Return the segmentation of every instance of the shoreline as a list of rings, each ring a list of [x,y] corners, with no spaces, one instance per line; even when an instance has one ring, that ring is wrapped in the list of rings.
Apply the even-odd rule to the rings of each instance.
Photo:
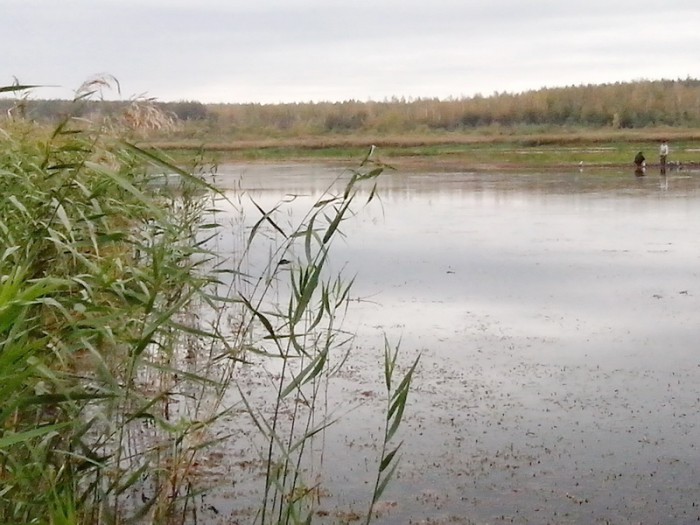
[[[610,162],[577,164],[573,163],[549,163],[545,164],[490,162],[471,162],[467,159],[455,159],[435,157],[396,157],[388,159],[379,158],[369,165],[376,167],[382,167],[389,171],[424,172],[434,171],[439,172],[531,172],[574,171],[578,173],[588,171],[626,171],[635,172],[638,168],[632,163]],[[235,158],[231,159],[219,159],[218,164],[247,164],[264,166],[287,165],[291,164],[306,165],[322,164],[354,168],[358,167],[360,162],[355,158],[290,157],[286,158],[268,159],[264,158],[250,159]],[[689,173],[700,172],[700,162],[690,162],[677,165],[666,166],[666,174],[675,173]],[[644,175],[655,174],[661,174],[661,167],[659,163],[647,165],[644,171]]]
[[[217,163],[328,163],[357,166],[365,159],[371,146],[377,147],[372,160],[388,167],[403,170],[435,170],[486,171],[604,169],[635,170],[634,157],[639,150],[656,161],[646,165],[647,172],[661,169],[656,156],[658,145],[653,141],[657,134],[650,131],[646,134],[632,135],[627,134],[536,136],[439,136],[411,137],[319,137],[241,140],[228,143],[186,140],[158,141],[143,141],[140,146],[161,151],[173,157],[187,159],[194,151]],[[700,135],[686,133],[673,137],[667,170],[700,170]]]

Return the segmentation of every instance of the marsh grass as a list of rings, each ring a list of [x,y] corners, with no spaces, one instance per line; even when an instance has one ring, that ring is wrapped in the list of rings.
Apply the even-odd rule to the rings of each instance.
[[[147,189],[155,167],[178,171],[109,133],[69,118],[50,133],[23,121],[8,121],[3,129],[0,185],[4,196],[0,210],[0,234],[2,241],[0,308],[1,313],[3,409],[0,415],[2,453],[0,457],[0,521],[10,523],[118,523],[130,516],[148,516],[157,521],[168,514],[164,501],[177,495],[175,480],[188,452],[187,441],[196,423],[173,418],[171,406],[179,393],[171,385],[183,336],[199,329],[182,323],[179,317],[193,305],[210,279],[197,268],[208,255],[192,239],[201,213],[196,199],[154,194]],[[137,501],[132,491],[145,479],[152,489]],[[217,334],[198,331],[200,336],[215,340]],[[185,173],[179,174],[191,184],[201,185]]]
[[[392,479],[399,464],[399,453],[403,442],[395,443],[395,437],[400,426],[407,403],[412,380],[420,359],[420,354],[405,373],[397,384],[395,380],[399,353],[399,345],[392,350],[389,340],[385,340],[384,359],[384,375],[387,394],[387,401],[386,416],[379,463],[369,508],[366,517],[365,524],[369,525],[373,516],[374,509],[389,483]]]
[[[372,141],[380,147],[383,161],[399,169],[437,169],[445,165],[464,170],[513,169],[555,169],[578,168],[581,162],[590,167],[630,167],[637,151],[643,151],[650,165],[658,161],[659,138],[669,137],[672,160],[696,169],[700,164],[698,149],[698,133],[694,130],[655,129],[638,131],[621,131],[541,134],[445,134],[398,136],[373,136]],[[217,156],[221,162],[323,161],[332,159],[337,162],[344,162],[349,158],[358,158],[364,149],[361,137],[343,137],[337,138],[321,136],[317,138],[268,140],[243,140],[230,142],[204,141],[195,143],[158,141],[157,144],[177,156],[186,156],[200,147]]]
[[[242,249],[231,259],[216,253],[219,207],[225,197],[206,181],[216,174],[194,161],[186,171],[163,155],[137,146],[133,142],[150,126],[167,125],[170,117],[130,106],[131,117],[94,122],[68,117],[53,129],[43,128],[16,116],[3,121],[0,130],[0,399],[0,523],[100,524],[197,522],[197,498],[202,490],[197,458],[233,433],[212,430],[237,423],[232,414],[243,407],[267,442],[262,452],[266,478],[257,521],[264,523],[309,523],[313,518],[320,481],[314,467],[323,457],[317,441],[332,422],[323,393],[331,379],[349,357],[353,337],[342,329],[342,316],[349,303],[352,283],[329,269],[330,248],[363,196],[369,204],[376,196],[375,181],[384,168],[368,158],[340,184],[341,191],[329,190],[296,226],[281,225],[277,217],[283,203],[268,211],[253,203],[260,216],[248,230],[241,226]],[[240,367],[251,366],[250,354],[261,358],[276,370],[272,411],[256,405],[242,390],[232,397]],[[384,435],[388,444],[400,421],[415,363],[388,406],[392,431]],[[390,476],[386,470],[396,454],[391,452],[380,457],[381,483],[369,497],[374,504]],[[248,255],[260,241],[270,247],[266,265],[251,268]],[[106,85],[102,81],[87,83],[75,99],[78,105]],[[26,85],[2,89],[24,94]],[[387,367],[387,386],[395,371]]]
[[[327,472],[323,451],[326,431],[356,399],[329,400],[329,386],[352,355],[354,335],[343,330],[343,318],[351,302],[353,278],[346,278],[332,269],[331,254],[334,239],[342,234],[343,223],[357,214],[357,208],[371,203],[376,197],[376,180],[385,168],[367,156],[358,169],[349,170],[329,186],[302,217],[289,219],[284,200],[268,209],[253,200],[249,204],[260,215],[252,225],[246,242],[249,247],[262,238],[269,246],[268,267],[260,269],[254,282],[246,272],[236,271],[236,275],[245,275],[250,285],[237,294],[248,313],[240,317],[247,320],[244,367],[261,366],[265,371],[267,393],[262,395],[259,388],[253,394],[238,386],[238,398],[263,440],[257,449],[263,469],[264,487],[256,519],[261,523],[309,523],[313,521],[327,491],[324,476]],[[380,445],[385,448],[398,427],[407,400],[405,396],[393,399],[391,411],[393,430]],[[383,456],[377,460],[383,474],[382,485],[367,495],[369,500],[377,501],[391,474],[385,471],[387,458]],[[387,369],[387,385],[391,382],[395,369],[393,365]],[[412,368],[403,384],[407,389]]]

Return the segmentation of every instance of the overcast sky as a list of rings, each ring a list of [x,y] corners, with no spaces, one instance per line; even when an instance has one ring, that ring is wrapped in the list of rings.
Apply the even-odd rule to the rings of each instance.
[[[700,0],[412,0],[0,0],[0,86],[12,83],[15,76],[22,83],[59,85],[34,92],[36,98],[68,98],[88,78],[105,72],[119,79],[122,99],[145,94],[163,101],[198,100],[205,102],[287,102],[361,100],[382,100],[393,97],[458,97],[561,86],[645,79],[700,77]]]

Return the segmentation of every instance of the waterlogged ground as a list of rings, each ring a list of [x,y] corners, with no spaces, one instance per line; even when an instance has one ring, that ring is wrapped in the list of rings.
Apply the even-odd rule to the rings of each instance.
[[[386,173],[380,181],[381,199],[343,226],[346,238],[334,246],[334,265],[357,278],[345,328],[358,334],[357,345],[343,372],[328,387],[328,400],[342,418],[324,434],[323,481],[317,489],[319,523],[352,523],[367,510],[376,464],[385,398],[381,367],[384,334],[400,347],[403,364],[422,354],[402,431],[403,457],[395,480],[380,503],[375,523],[395,524],[418,523],[614,523],[691,523],[700,518],[700,173],[680,171],[636,177],[632,171],[584,171],[555,173]],[[246,427],[223,452],[213,453],[206,463],[222,486],[202,500],[200,523],[250,523],[261,496],[260,462],[253,452],[256,431]],[[271,206],[287,193],[317,197],[342,170],[311,166],[227,166],[219,171],[217,185],[247,190],[262,206]],[[268,377],[262,370],[240,382],[253,398],[266,387]],[[300,196],[292,206],[309,205]]]

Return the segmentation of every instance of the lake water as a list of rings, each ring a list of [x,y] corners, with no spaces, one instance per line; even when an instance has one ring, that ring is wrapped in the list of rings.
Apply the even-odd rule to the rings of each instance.
[[[384,403],[381,369],[384,336],[399,345],[402,363],[421,356],[402,430],[403,455],[396,479],[385,494],[375,523],[686,523],[700,519],[700,262],[700,173],[680,171],[636,177],[631,171],[574,171],[557,173],[385,173],[380,177],[379,198],[342,226],[345,237],[333,246],[333,266],[357,277],[345,328],[357,334],[356,346],[343,374],[334,381],[330,395],[347,400],[349,411],[326,435],[325,467],[327,475],[318,519],[330,523],[351,522],[353,512],[363,513],[370,498]],[[344,172],[341,168],[290,165],[284,166],[222,166],[216,184],[248,194],[267,210],[286,195],[298,195],[286,217],[291,219]],[[237,488],[215,501],[219,519],[241,514],[241,502],[256,500],[250,474],[231,465],[227,472]]]

